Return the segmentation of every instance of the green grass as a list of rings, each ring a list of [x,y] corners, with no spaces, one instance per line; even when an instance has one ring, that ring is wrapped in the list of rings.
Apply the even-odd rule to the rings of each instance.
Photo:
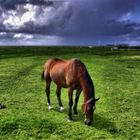
[[[140,50],[120,50],[111,52],[109,48],[95,48],[91,49],[87,48],[67,48],[59,47],[61,48],[37,47],[0,47],[0,102],[6,105],[6,109],[0,109],[0,139],[5,140],[26,140],[30,139],[37,140],[41,139],[60,140],[64,139],[73,140],[71,139],[80,140],[101,140],[105,139],[114,140],[138,140],[140,137],[140,68]],[[96,105],[96,109],[92,126],[88,126],[84,125],[84,117],[81,111],[81,107],[83,99],[82,93],[78,105],[79,118],[74,117],[74,121],[71,123],[67,123],[68,113],[68,100],[67,89],[62,89],[62,101],[66,110],[61,114],[59,111],[55,93],[56,88],[55,84],[51,84],[51,98],[53,105],[53,110],[49,111],[47,107],[45,92],[44,93],[45,85],[41,80],[41,74],[44,62],[51,57],[57,57],[67,59],[74,57],[78,58],[84,62],[94,82],[96,94],[96,97],[100,97],[100,99]]]

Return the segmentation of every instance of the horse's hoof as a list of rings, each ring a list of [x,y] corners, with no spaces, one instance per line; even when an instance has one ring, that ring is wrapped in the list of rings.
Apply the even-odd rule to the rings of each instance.
[[[86,119],[84,120],[85,124],[86,125],[90,126],[92,122],[89,120]]]
[[[64,111],[64,107],[60,107],[60,112],[63,112]]]
[[[54,107],[50,106],[48,108],[49,110],[53,110],[51,109]]]
[[[69,119],[68,120],[69,123],[73,121]]]

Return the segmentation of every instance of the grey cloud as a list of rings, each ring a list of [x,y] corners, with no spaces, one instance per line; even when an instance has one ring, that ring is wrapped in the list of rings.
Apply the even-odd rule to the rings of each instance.
[[[52,1],[38,0],[13,0],[15,1],[11,0],[0,0],[0,4],[3,8],[8,9],[14,9],[15,10],[16,9],[16,5],[23,5],[29,3],[35,5],[47,5],[48,6],[53,5],[53,2]]]
[[[140,26],[137,22],[130,20],[120,20],[121,18],[129,13],[133,14],[140,4],[140,0],[82,0],[53,0],[51,4],[47,3],[47,0],[14,0],[16,1],[10,0],[0,0],[0,31],[13,32],[18,33],[43,34],[50,35],[54,35],[73,38],[78,37],[96,38],[96,36],[103,36],[118,37],[125,36],[131,34],[140,35]]]
[[[70,33],[72,31],[74,35],[76,31],[77,34],[90,35],[110,35],[110,36],[114,35],[118,35],[125,34],[133,32],[133,27],[128,27],[126,23],[119,21],[118,20],[121,16],[126,14],[135,10],[136,6],[137,8],[139,3],[140,5],[140,1],[136,0],[132,2],[132,0],[124,0],[122,3],[122,0],[103,0],[105,1],[99,0],[88,0],[90,1],[85,1],[80,3],[80,0],[76,6],[76,4],[72,2],[74,9],[73,7],[75,13],[74,16],[73,21],[71,21],[71,24],[69,28]]]
[[[6,29],[6,30],[14,32],[25,32],[45,34],[57,34],[60,32],[62,32],[66,25],[65,25],[69,20],[72,14],[72,9],[68,2],[57,2],[53,5],[48,5],[48,2],[43,0],[41,2],[38,0],[35,1],[31,0],[27,2],[29,3],[23,4],[23,3],[19,5],[20,0],[18,0],[13,3],[13,4],[17,4],[15,8],[11,10],[12,9],[7,10],[3,10],[0,16],[1,16],[1,20],[0,22]],[[8,2],[12,5],[10,0],[7,0],[7,3]],[[45,2],[47,5],[41,3]]]

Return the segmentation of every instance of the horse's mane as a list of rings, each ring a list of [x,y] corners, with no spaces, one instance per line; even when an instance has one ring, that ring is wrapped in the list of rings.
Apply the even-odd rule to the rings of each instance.
[[[76,61],[82,66],[82,68],[84,71],[83,76],[84,74],[84,78],[86,82],[86,83],[90,88],[90,96],[94,98],[95,98],[94,91],[95,93],[94,89],[93,80],[92,82],[91,76],[90,76],[88,71],[87,70],[86,66],[83,64],[85,63],[83,63],[79,60]]]

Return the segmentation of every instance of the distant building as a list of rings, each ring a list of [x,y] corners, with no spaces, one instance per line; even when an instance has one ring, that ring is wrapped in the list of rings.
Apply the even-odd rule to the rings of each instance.
[[[116,46],[112,46],[114,47],[111,47],[111,51],[117,50],[120,49]]]
[[[93,46],[88,46],[88,48],[93,48]]]

